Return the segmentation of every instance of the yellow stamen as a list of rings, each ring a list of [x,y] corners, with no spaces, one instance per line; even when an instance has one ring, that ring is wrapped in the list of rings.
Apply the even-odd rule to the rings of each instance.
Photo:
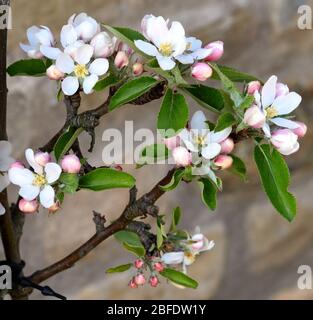
[[[161,44],[159,48],[160,53],[164,56],[171,56],[172,52],[173,52],[173,48],[171,43],[167,42],[165,42]]]
[[[266,110],[266,117],[269,119],[276,117],[278,114],[278,113],[277,109],[273,106],[269,107]]]
[[[206,139],[204,136],[199,136],[201,135],[197,136],[194,138],[195,143],[202,146],[205,145]]]
[[[189,263],[193,263],[195,260],[195,254],[193,254],[193,253],[189,251],[184,253],[185,257],[189,260]]]
[[[33,185],[37,186],[41,186],[46,184],[47,182],[46,178],[44,176],[40,175],[35,175],[35,177],[33,181]]]
[[[74,69],[74,72],[77,78],[84,78],[89,74],[88,70],[85,65],[76,65]]]

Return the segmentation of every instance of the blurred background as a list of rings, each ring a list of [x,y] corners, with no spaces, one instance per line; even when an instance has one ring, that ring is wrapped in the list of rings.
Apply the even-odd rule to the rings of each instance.
[[[298,214],[292,225],[275,212],[262,192],[256,170],[252,160],[251,144],[238,145],[236,153],[248,162],[249,180],[246,184],[230,174],[224,174],[224,192],[220,193],[218,208],[215,213],[210,213],[201,202],[197,184],[182,185],[176,190],[167,194],[158,202],[161,212],[168,213],[178,204],[183,208],[184,216],[182,224],[191,231],[199,224],[204,234],[216,243],[214,250],[201,255],[189,269],[191,276],[200,281],[199,290],[179,290],[164,282],[156,290],[147,286],[134,291],[126,287],[132,274],[105,275],[106,268],[134,260],[112,239],[107,240],[71,269],[55,276],[46,282],[55,290],[72,299],[274,299],[313,298],[313,290],[302,291],[297,288],[298,266],[305,264],[313,267],[313,198],[313,163],[312,130],[301,142],[301,150],[287,159],[292,171],[292,190],[298,198]],[[274,73],[293,90],[299,92],[304,100],[297,112],[298,119],[307,123],[309,127],[313,117],[312,99],[313,87],[313,30],[302,31],[297,28],[298,7],[303,4],[313,5],[313,1],[289,0],[171,0],[67,0],[43,1],[37,0],[16,0],[12,2],[13,16],[13,29],[9,31],[8,63],[25,57],[18,44],[26,40],[26,28],[32,25],[47,25],[57,34],[72,13],[84,11],[104,23],[139,28],[141,19],[148,12],[182,22],[188,34],[202,39],[204,43],[216,40],[224,40],[226,53],[220,62],[253,74],[265,80]],[[115,219],[128,201],[128,191],[108,191],[99,193],[83,192],[67,197],[62,211],[51,217],[45,211],[27,217],[21,245],[22,257],[27,262],[26,275],[46,266],[65,256],[93,235],[92,209],[105,214],[108,221]],[[13,144],[15,157],[23,159],[24,150],[29,147],[39,148],[62,126],[65,113],[64,106],[56,101],[56,84],[44,78],[27,78],[19,77],[9,79],[8,131],[10,140]],[[103,119],[97,130],[96,148],[92,154],[87,153],[89,137],[84,135],[81,139],[85,154],[93,164],[102,165],[101,154],[105,145],[101,138],[104,128],[124,129],[124,120],[135,120],[135,128],[155,128],[155,121],[159,108],[159,101],[141,107],[127,106]],[[167,171],[167,166],[158,165],[136,170],[133,165],[123,167],[137,178],[139,193],[143,193],[152,187]],[[83,110],[95,106],[105,98],[105,92],[83,98]],[[11,186],[11,201],[15,200],[17,189]],[[35,292],[31,299],[46,299]],[[199,108],[195,103],[190,103],[193,111]]]

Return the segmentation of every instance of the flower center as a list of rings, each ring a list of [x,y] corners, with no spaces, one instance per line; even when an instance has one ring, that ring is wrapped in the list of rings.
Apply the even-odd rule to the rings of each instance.
[[[34,179],[33,181],[33,185],[41,187],[39,186],[41,186],[46,184],[47,182],[46,178],[42,175],[40,175],[36,174]]]
[[[173,52],[173,48],[171,43],[167,42],[165,42],[161,44],[159,48],[160,53],[164,56],[171,56],[172,52]]]
[[[74,72],[77,78],[84,78],[89,74],[88,70],[85,65],[76,65],[74,69]]]
[[[185,257],[191,262],[189,263],[193,263],[195,260],[195,256],[192,252],[188,251],[184,253]]]
[[[195,143],[201,146],[205,145],[206,141],[206,137],[204,136],[199,135],[194,138]]]
[[[278,114],[278,112],[276,108],[272,106],[270,107],[269,107],[265,110],[266,112],[266,117],[269,119],[276,117]]]

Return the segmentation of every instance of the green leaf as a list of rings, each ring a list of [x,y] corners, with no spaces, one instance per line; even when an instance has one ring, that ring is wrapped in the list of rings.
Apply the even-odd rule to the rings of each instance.
[[[196,281],[183,273],[173,269],[167,268],[159,274],[171,281],[179,285],[190,288],[195,289],[199,286],[198,285],[197,281]]]
[[[57,162],[69,151],[73,144],[76,140],[83,130],[82,128],[78,128],[70,127],[67,131],[60,136],[54,146],[54,155]]]
[[[94,87],[94,90],[97,91],[101,91],[111,86],[117,84],[119,80],[111,73],[109,75],[102,79],[98,81]]]
[[[139,52],[144,56],[147,56],[137,48],[134,43],[135,40],[140,40],[147,41],[147,39],[139,32],[130,28],[122,27],[114,27],[106,25],[103,25],[104,27],[105,28],[120,40],[125,43],[133,49],[134,51]]]
[[[108,274],[115,273],[121,273],[129,270],[133,265],[133,264],[129,263],[131,264],[127,264],[116,266],[117,267],[108,268],[106,271],[106,273],[110,273]]]
[[[223,97],[220,90],[202,85],[194,85],[182,88],[182,90],[192,97],[194,99],[203,107],[212,111],[216,113],[219,113],[224,107],[224,102]]]
[[[88,173],[80,178],[79,183],[79,187],[83,189],[87,189],[95,191],[99,191],[104,190],[118,188],[132,188],[135,184],[135,178],[128,174],[127,173],[108,168],[98,168]]]
[[[163,225],[161,225],[157,224],[157,249],[160,249],[163,243],[164,238],[163,237],[163,233],[162,229]]]
[[[124,248],[139,257],[145,256],[146,252],[144,247],[141,242],[139,236],[135,233],[130,231],[124,230],[118,232],[114,234],[114,237],[122,244]]]
[[[166,93],[163,99],[160,111],[158,116],[157,127],[159,129],[167,130],[171,129],[171,134],[165,132],[165,136],[167,137],[175,135],[176,132],[182,129],[186,126],[188,119],[189,113],[189,109],[184,96],[178,93],[174,93],[171,89],[167,89]]]
[[[161,190],[165,191],[165,192],[174,190],[178,185],[182,179],[185,173],[185,170],[183,169],[177,169],[174,173],[171,180],[168,184],[163,186],[159,186]]]
[[[77,174],[73,173],[62,173],[58,181],[60,185],[60,190],[65,193],[70,193],[72,194],[76,192],[78,188],[79,184],[79,178]]]
[[[241,72],[233,68],[217,64],[218,67],[223,74],[228,77],[231,81],[236,82],[248,82],[257,80],[260,81],[260,80],[256,78],[256,77],[243,72]],[[216,80],[220,80],[221,79],[217,71],[215,70],[211,78]]]
[[[172,75],[173,74],[175,79],[175,83],[178,85],[187,85],[187,83],[183,77],[179,68],[177,64],[171,71]]]
[[[233,159],[233,163],[232,165],[228,170],[233,173],[237,175],[244,181],[246,181],[246,176],[247,172],[245,164],[240,158],[232,154],[230,155]]]
[[[226,92],[230,94],[230,96],[233,101],[236,108],[239,108],[243,102],[244,100],[242,96],[237,88],[234,84],[219,68],[217,64],[211,63],[212,68],[213,68],[218,75],[221,81]]]
[[[7,73],[11,76],[45,76],[47,68],[52,64],[48,61],[46,62],[42,59],[29,59],[25,60],[20,60],[10,65],[7,69]]]
[[[203,179],[199,179],[199,184],[201,191],[201,195],[203,203],[210,209],[214,211],[216,209],[217,203],[216,197],[217,193],[216,187],[215,186],[211,180],[207,178],[201,178]]]
[[[226,112],[228,113],[224,113],[218,118],[216,126],[214,131],[217,132],[221,131],[227,128],[232,126],[235,122],[236,124],[236,120],[233,114]]]
[[[175,83],[175,77],[168,72],[160,68],[158,62],[156,58],[153,58],[145,64],[145,69],[153,73],[157,73],[158,74],[164,78],[170,83],[172,84]]]
[[[147,146],[141,151],[139,161],[138,159],[137,165],[140,167],[146,164],[153,164],[158,163],[158,161],[166,160],[169,156],[169,151],[165,144],[155,144]]]
[[[296,214],[296,199],[288,190],[290,179],[290,175],[288,167],[284,159],[276,149],[271,150],[270,145],[264,144],[255,146],[254,156],[262,182],[263,187],[266,193],[276,210],[289,221],[292,221]]]
[[[171,224],[170,231],[176,231],[176,228],[180,221],[182,213],[181,214],[181,210],[180,207],[178,207],[174,209],[172,215],[172,220]]]
[[[142,95],[158,84],[157,80],[151,77],[143,76],[127,82],[119,88],[113,96],[110,101],[109,110],[111,111],[117,108],[134,100]]]

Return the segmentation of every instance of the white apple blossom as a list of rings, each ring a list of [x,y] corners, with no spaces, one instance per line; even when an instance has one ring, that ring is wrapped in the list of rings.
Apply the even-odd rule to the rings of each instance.
[[[24,168],[20,168],[14,167],[9,170],[9,178],[12,184],[20,186],[19,195],[29,202],[35,199],[39,196],[39,200],[43,207],[48,208],[54,205],[55,201],[55,191],[51,185],[56,182],[59,178],[61,174],[62,170],[58,164],[51,162],[48,163],[43,166],[36,162],[34,153],[32,149],[27,149],[25,152],[26,159],[34,171]]]
[[[99,76],[104,75],[108,71],[109,67],[109,63],[107,59],[103,58],[98,58],[92,61],[92,57],[94,53],[94,50],[92,46],[86,44],[78,48],[74,58],[69,55],[65,53],[61,53],[58,57],[55,64],[58,70],[62,72],[67,75],[62,82],[62,90],[65,95],[71,95],[75,94],[81,85],[85,93],[88,94],[92,93],[94,85],[96,84],[99,79]]]
[[[10,183],[7,175],[6,172],[9,168],[11,164],[15,161],[11,156],[12,148],[11,144],[7,141],[0,141],[0,192],[2,192],[9,184]],[[2,215],[5,213],[5,209],[3,205],[0,203],[0,215]]]
[[[146,41],[140,40],[136,40],[135,44],[137,48],[146,54],[150,56],[156,57],[160,66],[164,70],[170,70],[174,68],[176,64],[175,59],[180,56],[185,52],[187,45],[184,28],[180,23],[176,21],[172,22],[170,29],[167,22],[162,16],[156,17],[152,16],[146,20],[146,34],[148,38],[153,44]]]
[[[29,43],[30,44],[24,44],[20,43],[20,46],[23,51],[27,53],[30,58],[40,59],[41,58],[45,55],[44,53],[47,48],[51,48],[51,50],[56,49],[51,47],[53,47],[55,42],[54,39],[53,35],[49,28],[45,26],[37,27],[39,26],[33,26],[27,29],[27,36]]]
[[[287,128],[292,130],[298,128],[299,124],[294,121],[281,116],[288,115],[297,108],[300,104],[302,99],[300,95],[295,92],[291,92],[286,94],[277,96],[277,76],[271,76],[266,82],[261,90],[261,94],[257,91],[254,95],[256,104],[264,114],[266,117],[266,122],[262,128],[266,136],[270,138],[271,134],[270,125],[273,124],[279,127]]]

